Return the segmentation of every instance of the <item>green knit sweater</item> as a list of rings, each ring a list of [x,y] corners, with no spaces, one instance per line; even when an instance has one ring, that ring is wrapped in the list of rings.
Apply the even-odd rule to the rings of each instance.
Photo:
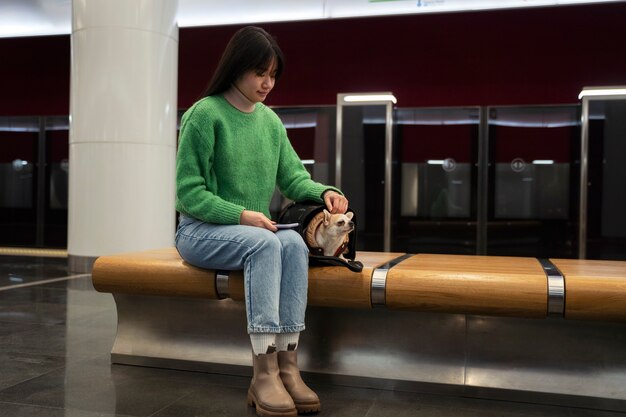
[[[321,194],[328,189],[339,190],[313,181],[287,138],[286,131],[280,119],[271,109],[259,102],[252,113],[244,113],[233,107],[222,95],[202,98],[184,113],[181,121],[176,169],[176,208],[179,212],[208,223],[227,224],[239,224],[241,213],[245,210],[261,212],[270,217],[269,205],[276,186],[286,197],[295,201],[313,200],[322,203]]]

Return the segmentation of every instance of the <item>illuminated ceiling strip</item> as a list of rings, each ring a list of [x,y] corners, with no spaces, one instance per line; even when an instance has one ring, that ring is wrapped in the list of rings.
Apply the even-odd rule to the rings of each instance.
[[[397,100],[394,95],[386,94],[378,94],[374,95],[348,95],[343,98],[344,102],[373,102],[390,101],[395,104]]]
[[[579,121],[572,120],[572,121],[553,122],[533,121],[518,121],[496,120],[490,120],[488,125],[503,126],[511,127],[540,128],[556,128],[572,126],[579,126]]]
[[[583,97],[598,96],[611,96],[626,95],[626,87],[617,87],[615,88],[596,88],[584,89],[579,93],[578,99],[582,99]]]

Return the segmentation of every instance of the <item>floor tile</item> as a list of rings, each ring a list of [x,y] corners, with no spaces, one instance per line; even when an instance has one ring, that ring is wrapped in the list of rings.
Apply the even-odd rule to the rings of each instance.
[[[27,283],[54,278],[68,276],[67,258],[61,258],[25,257],[19,256],[0,256],[0,288],[13,285]]]
[[[31,330],[0,336],[0,351],[6,351],[37,355],[47,355],[80,359],[90,358],[110,351],[113,341],[101,336],[100,332],[87,327],[68,327],[64,325],[52,325],[44,324],[35,326]]]
[[[18,352],[3,352],[0,352],[0,391],[7,388],[40,376],[65,366],[65,359],[57,356],[35,355]]]
[[[368,411],[372,408],[379,393],[378,390],[337,386],[310,384],[310,386],[318,395],[320,399],[324,417],[360,417],[368,415]]]
[[[622,413],[607,411],[596,410],[584,409],[571,409],[570,412],[570,417],[625,417],[626,413]]]
[[[227,386],[211,385],[194,392],[180,399],[154,415],[154,417],[182,417],[191,416],[200,417],[231,416],[256,416],[254,408],[248,407],[246,402],[247,394],[247,387],[237,387]]]
[[[148,416],[162,409],[202,386],[206,386],[203,380],[203,374],[197,373],[181,372],[150,368],[110,365],[108,356],[78,362],[63,368],[0,391],[0,401],[60,408],[68,408],[103,413]]]
[[[1,403],[0,401],[0,417],[133,417],[117,414],[88,412],[83,410],[74,410],[70,409],[43,407],[18,404]]]

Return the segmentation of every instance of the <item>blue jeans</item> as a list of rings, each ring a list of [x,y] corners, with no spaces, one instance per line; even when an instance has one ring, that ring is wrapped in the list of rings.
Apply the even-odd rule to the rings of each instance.
[[[241,225],[228,225],[210,224],[185,216],[181,215],[175,241],[177,249],[184,260],[193,265],[201,268],[227,270],[243,270],[248,333],[284,333],[299,332],[305,329],[304,321],[307,299],[308,275],[308,248],[300,235],[292,230],[280,230],[275,233],[263,228]]]

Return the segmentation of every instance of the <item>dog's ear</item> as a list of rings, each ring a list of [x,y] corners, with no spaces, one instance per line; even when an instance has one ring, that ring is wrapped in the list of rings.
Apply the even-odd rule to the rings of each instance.
[[[348,212],[345,214],[347,218],[351,220],[353,217],[354,213],[352,212]]]
[[[327,226],[330,224],[331,214],[325,209],[323,210],[324,214],[324,225]]]

